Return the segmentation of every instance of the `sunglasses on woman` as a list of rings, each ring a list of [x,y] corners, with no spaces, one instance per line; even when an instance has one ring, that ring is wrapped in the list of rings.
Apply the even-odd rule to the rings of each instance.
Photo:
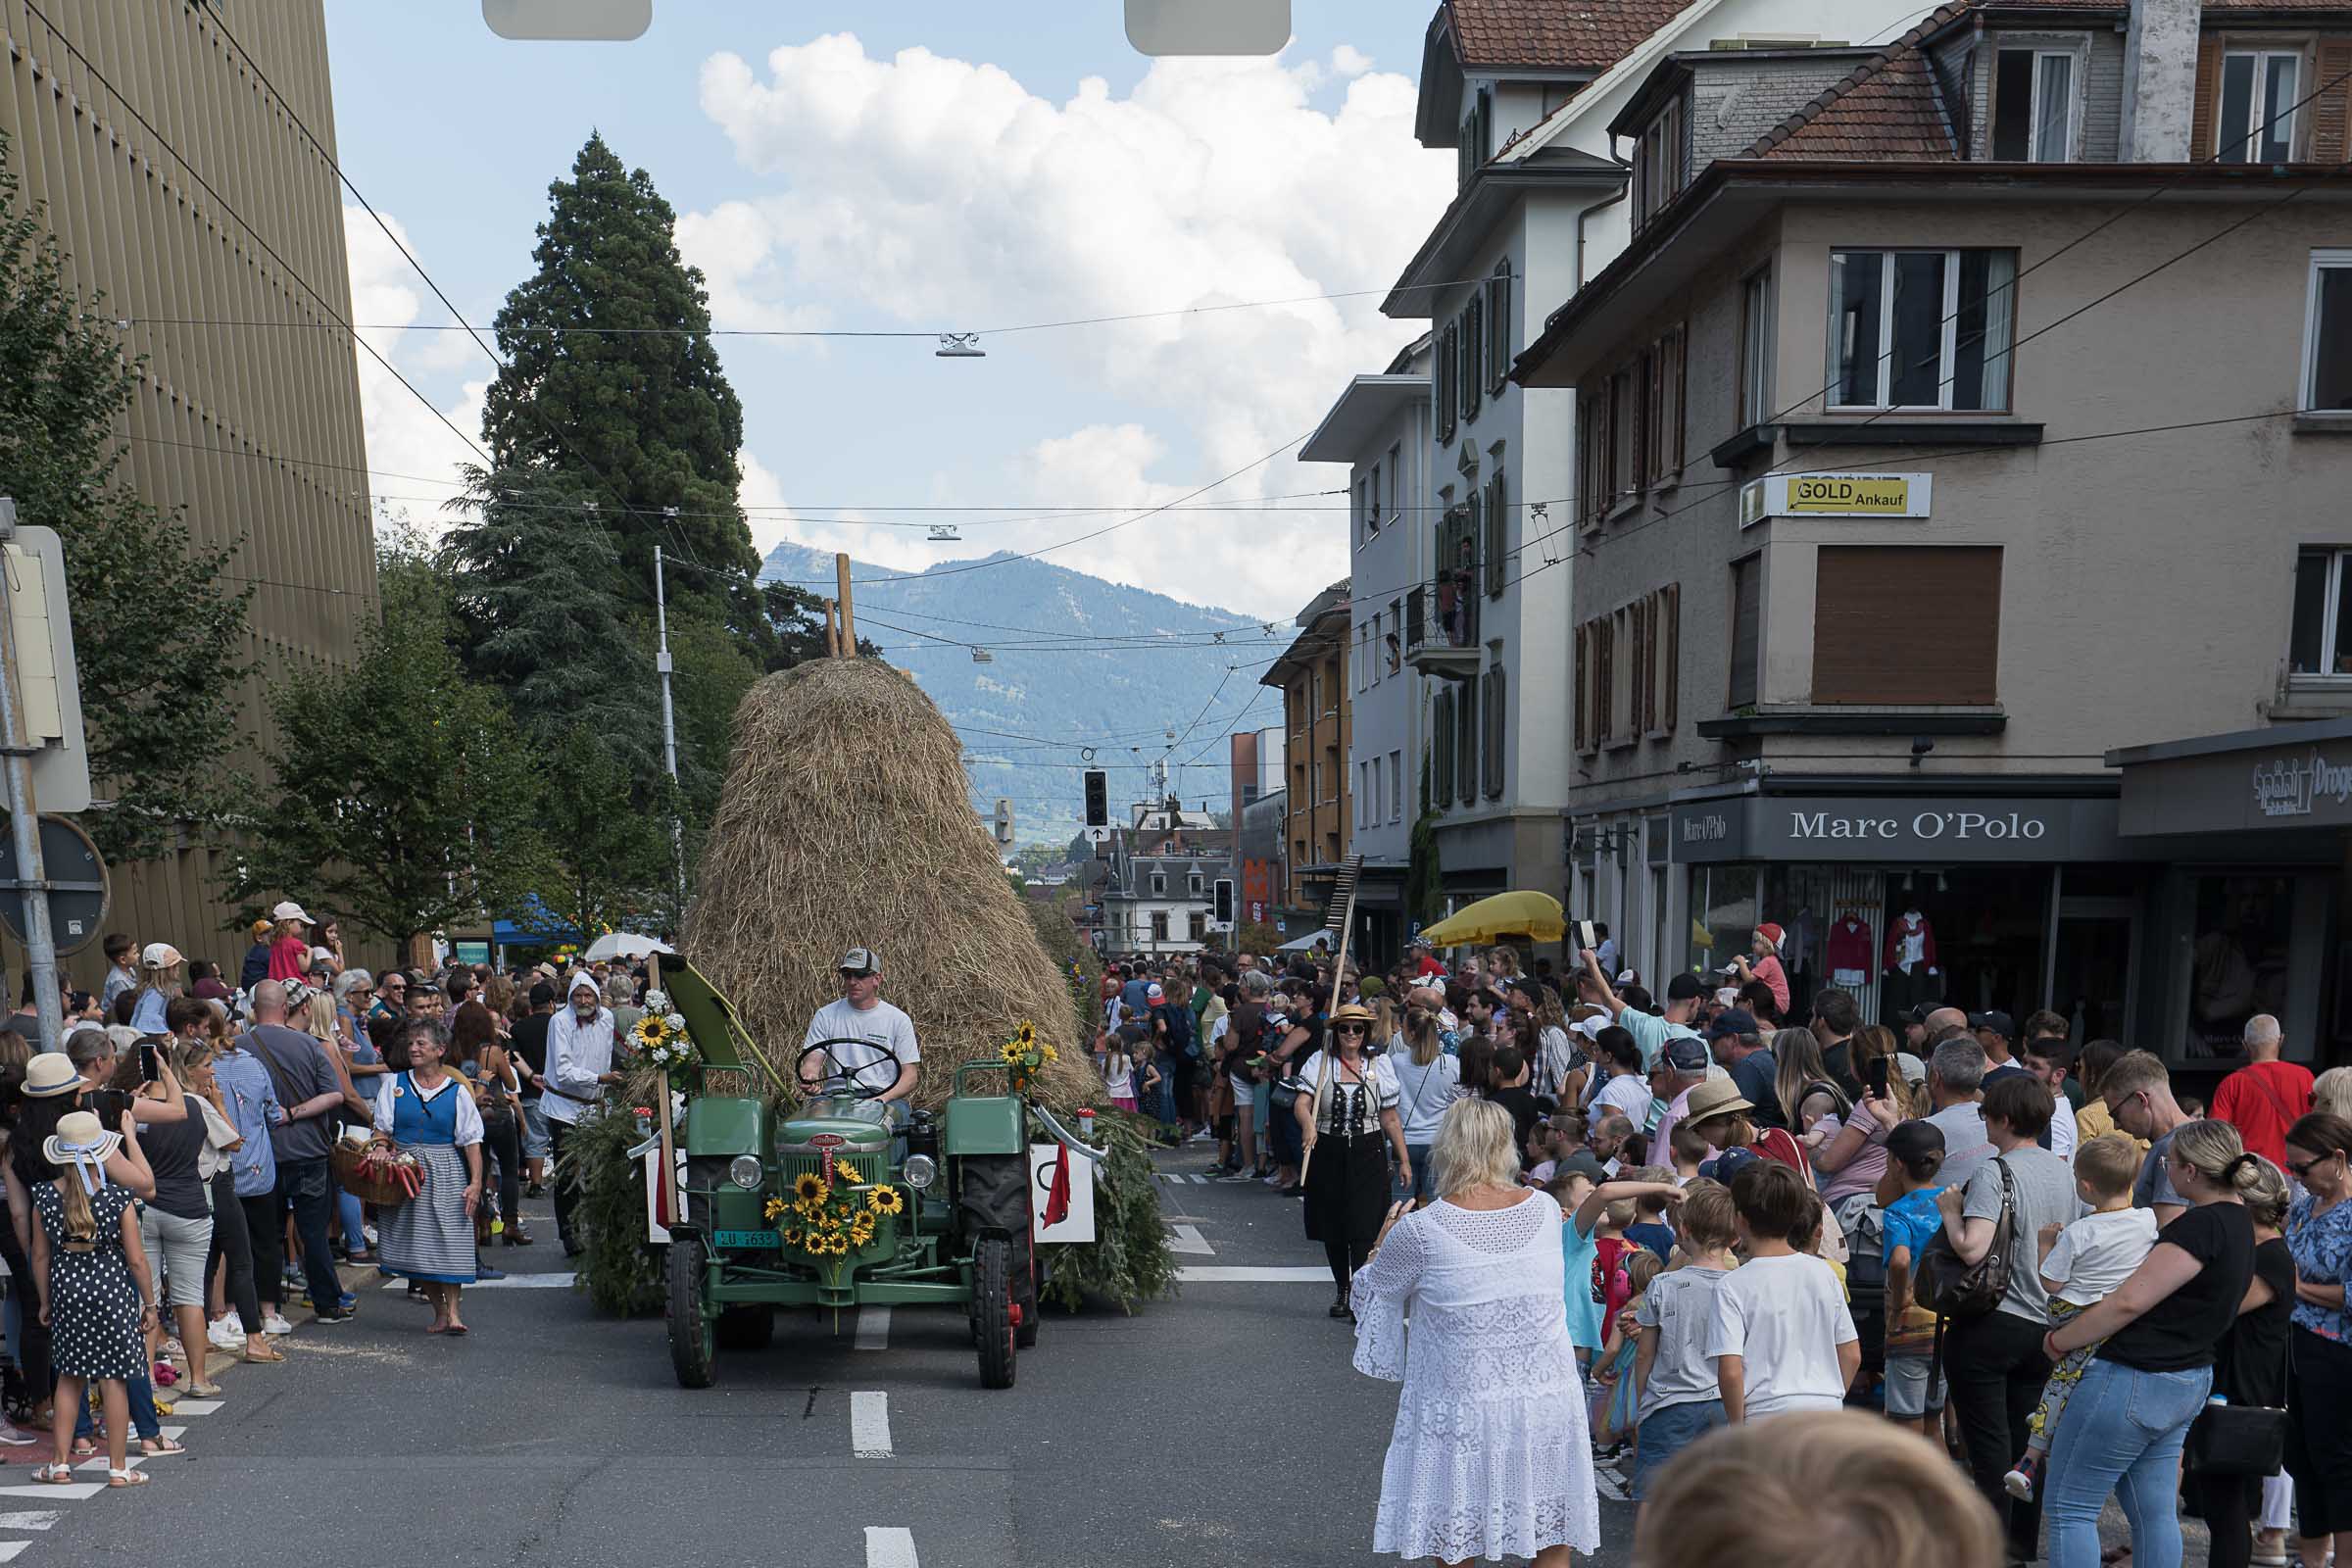
[[[2298,1182],[2308,1184],[2311,1172],[2338,1156],[2341,1152],[2331,1152],[2304,1162],[2299,1163],[2289,1160],[2286,1167]]]
[[[1334,1033],[1348,1035],[1357,1035],[1369,1033],[1365,1026],[1359,1023],[1347,1023],[1334,1026]]]

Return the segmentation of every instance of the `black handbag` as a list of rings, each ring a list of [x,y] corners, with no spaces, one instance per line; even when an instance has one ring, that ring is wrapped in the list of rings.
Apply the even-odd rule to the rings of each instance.
[[[2187,1437],[2187,1456],[2192,1470],[2209,1475],[2230,1477],[2266,1477],[2278,1472],[2282,1465],[2288,1413],[2282,1408],[2210,1402],[2194,1419]]]
[[[2016,1198],[2013,1178],[2004,1158],[1995,1156],[2002,1185],[2002,1207],[1985,1254],[1973,1264],[1962,1259],[1941,1227],[1929,1239],[1915,1266],[1914,1300],[1945,1318],[1966,1318],[1986,1315],[1999,1305],[2009,1287],[2016,1244]]]

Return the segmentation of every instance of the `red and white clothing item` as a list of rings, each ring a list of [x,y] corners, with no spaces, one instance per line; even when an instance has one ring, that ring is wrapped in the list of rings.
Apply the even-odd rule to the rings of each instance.
[[[1916,910],[1907,910],[1889,926],[1884,967],[1889,970],[1898,970],[1907,975],[1922,967],[1931,975],[1938,972],[1935,934],[1931,922]]]
[[[1855,989],[1868,985],[1871,979],[1874,954],[1872,929],[1868,922],[1849,912],[1831,925],[1825,941],[1825,959],[1832,983],[1844,988]]]

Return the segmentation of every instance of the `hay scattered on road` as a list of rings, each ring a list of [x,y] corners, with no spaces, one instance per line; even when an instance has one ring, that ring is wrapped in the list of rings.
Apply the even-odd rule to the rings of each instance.
[[[910,1013],[924,1056],[917,1104],[937,1107],[949,1095],[954,1066],[997,1053],[1024,1019],[1062,1054],[1045,1075],[1042,1099],[1059,1110],[1099,1102],[1100,1082],[1076,1041],[1067,989],[1006,879],[997,848],[971,807],[959,741],[932,702],[914,683],[878,660],[819,660],[760,681],[739,706],[727,781],[705,847],[697,896],[685,931],[685,954],[732,1002],[772,1064],[788,1074],[812,1011],[839,995],[835,964],[849,947],[869,945],[882,958],[885,998]]]

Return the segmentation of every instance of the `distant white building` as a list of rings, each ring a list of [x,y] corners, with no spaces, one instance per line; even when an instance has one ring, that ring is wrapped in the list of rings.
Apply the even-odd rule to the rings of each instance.
[[[1431,338],[1426,335],[1399,353],[1383,374],[1355,376],[1300,450],[1301,461],[1349,465],[1350,580],[1362,589],[1354,592],[1347,680],[1350,695],[1351,850],[1364,858],[1356,897],[1368,962],[1382,967],[1398,957],[1409,921],[1404,902],[1411,826],[1418,813],[1431,679],[1403,661],[1405,608],[1411,587],[1430,578],[1434,545],[1424,499],[1429,493]]]
[[[1454,903],[1507,888],[1537,888],[1581,903],[1568,884],[1564,819],[1572,781],[1570,580],[1575,553],[1576,394],[1567,388],[1522,388],[1507,379],[1513,359],[1541,331],[1545,317],[1625,248],[1629,237],[1627,146],[1607,128],[1656,62],[1674,51],[1861,43],[1890,38],[1919,14],[1914,0],[1633,0],[1600,6],[1557,0],[1444,0],[1427,30],[1415,132],[1425,147],[1456,149],[1460,188],[1384,302],[1386,315],[1431,323],[1431,437],[1422,483],[1403,514],[1428,545],[1410,573],[1399,566],[1406,668],[1435,680],[1425,731],[1444,888]],[[1396,599],[1357,567],[1358,598]],[[1647,398],[1679,398],[1679,384],[1643,388]]]

